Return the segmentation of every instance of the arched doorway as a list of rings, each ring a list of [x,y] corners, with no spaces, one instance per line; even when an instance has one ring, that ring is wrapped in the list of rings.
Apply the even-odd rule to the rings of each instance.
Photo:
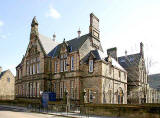
[[[123,104],[123,91],[121,87],[116,91],[118,92],[117,96],[118,104]]]

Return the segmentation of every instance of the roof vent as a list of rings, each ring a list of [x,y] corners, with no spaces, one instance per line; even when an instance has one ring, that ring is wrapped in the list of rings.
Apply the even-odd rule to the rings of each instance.
[[[55,32],[53,35],[53,41],[55,41],[56,37]]]
[[[78,35],[78,38],[80,38],[81,31],[79,27],[79,30],[77,31]]]

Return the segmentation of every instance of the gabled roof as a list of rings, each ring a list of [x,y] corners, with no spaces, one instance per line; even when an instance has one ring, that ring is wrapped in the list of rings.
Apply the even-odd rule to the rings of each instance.
[[[39,38],[40,42],[41,43],[43,47],[45,52],[46,52],[46,54],[50,53],[51,50],[55,48],[58,44],[58,43],[47,37],[41,34],[39,34]]]
[[[113,66],[119,68],[121,70],[126,71],[115,59],[111,57],[112,63]]]
[[[71,40],[65,42],[67,45],[70,52],[78,51],[85,41],[89,38],[89,34],[86,34],[78,38],[75,38]],[[58,56],[58,55],[60,52],[61,46],[62,48],[63,43],[62,43],[58,45],[54,48],[52,48],[53,50],[52,49],[48,55],[53,57]]]
[[[90,51],[90,53],[86,55],[83,59],[83,62],[87,62],[87,60],[88,60],[91,53],[94,55],[96,61],[97,60],[103,60],[107,62],[108,62],[108,57],[107,53],[105,53],[101,51],[96,49],[97,50],[94,50]],[[117,68],[126,72],[126,71],[115,59],[111,57],[112,65]]]
[[[151,74],[153,75],[149,75],[149,77],[148,82],[150,87],[156,89],[160,89],[160,74]]]
[[[126,68],[134,66],[137,66],[139,63],[141,58],[141,54],[139,53],[135,54],[119,57],[118,60],[119,64],[123,67]]]

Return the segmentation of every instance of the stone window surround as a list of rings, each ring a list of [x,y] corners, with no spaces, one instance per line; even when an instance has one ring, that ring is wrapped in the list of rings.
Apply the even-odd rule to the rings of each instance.
[[[27,75],[33,75],[39,73],[40,73],[40,58],[38,55],[37,57],[31,58],[26,61],[26,67]]]
[[[89,61],[89,72],[93,72],[93,70],[94,64],[92,59],[90,60]]]

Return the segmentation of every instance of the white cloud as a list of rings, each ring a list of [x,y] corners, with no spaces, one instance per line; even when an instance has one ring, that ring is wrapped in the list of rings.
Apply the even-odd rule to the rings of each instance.
[[[46,15],[47,17],[51,17],[55,19],[57,19],[61,17],[60,13],[55,9],[54,10],[53,6],[50,5],[49,7],[49,11]]]
[[[0,27],[4,25],[4,24],[1,20],[0,23]]]

